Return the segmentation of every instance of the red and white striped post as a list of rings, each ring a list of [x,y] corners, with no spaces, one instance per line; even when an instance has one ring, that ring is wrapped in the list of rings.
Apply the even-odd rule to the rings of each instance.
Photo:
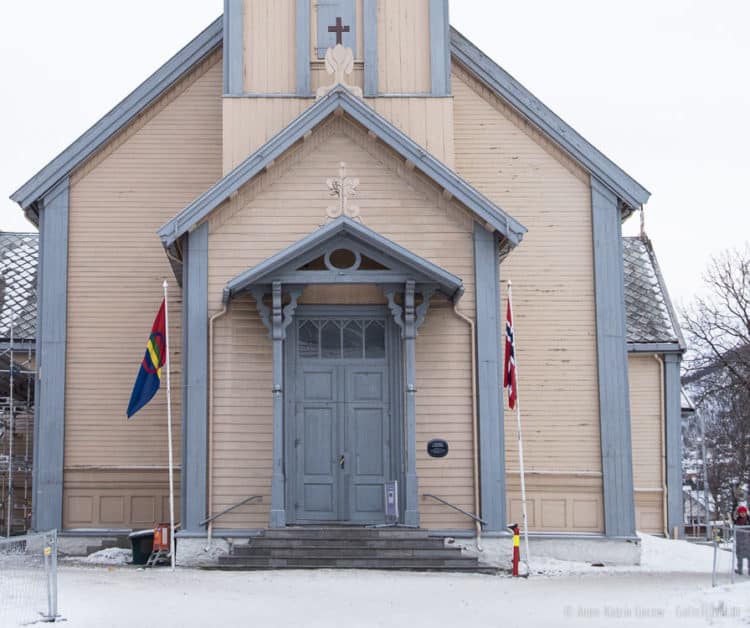
[[[513,547],[512,570],[512,577],[519,577],[520,548],[520,530],[518,524],[513,524],[509,526],[513,533]]]

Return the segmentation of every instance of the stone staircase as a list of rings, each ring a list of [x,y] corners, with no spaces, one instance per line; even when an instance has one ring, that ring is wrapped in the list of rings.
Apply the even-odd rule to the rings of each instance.
[[[220,557],[218,563],[208,569],[233,570],[305,569],[331,568],[336,569],[366,569],[475,572],[492,573],[497,571],[479,565],[476,557],[464,555],[459,547],[446,547],[443,538],[430,537],[427,530],[399,528],[370,528],[336,527],[324,528],[293,527],[281,529],[268,530],[261,536],[250,539],[248,543],[232,545],[231,554]]]

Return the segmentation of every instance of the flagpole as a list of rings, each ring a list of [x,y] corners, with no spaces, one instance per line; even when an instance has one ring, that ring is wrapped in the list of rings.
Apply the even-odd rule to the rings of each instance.
[[[166,347],[164,368],[166,369],[167,393],[168,447],[169,487],[170,517],[170,545],[171,569],[175,571],[175,542],[174,537],[175,529],[174,506],[173,448],[172,427],[171,390],[171,379],[170,375],[171,365],[171,346],[169,340],[168,290],[168,283],[165,278],[163,283],[165,314],[165,343]]]
[[[527,575],[530,571],[529,560],[530,555],[529,550],[528,530],[527,507],[525,483],[525,474],[523,450],[520,397],[520,392],[518,384],[518,375],[519,371],[518,364],[518,354],[514,351],[514,370],[513,374],[516,393],[517,436],[518,440],[520,480],[521,486],[522,511],[524,538],[525,560],[527,571]],[[512,282],[508,279],[508,299],[510,306],[511,314],[513,313],[512,296]],[[517,337],[515,329],[515,317],[513,323],[513,336],[514,346],[519,345],[516,341]]]

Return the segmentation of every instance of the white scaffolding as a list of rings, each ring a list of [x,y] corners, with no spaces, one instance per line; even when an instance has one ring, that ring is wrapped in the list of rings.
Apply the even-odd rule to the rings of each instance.
[[[35,356],[33,342],[16,343],[14,335],[15,327],[15,316],[10,326],[10,342],[0,350],[0,529],[7,536],[24,533],[30,528],[32,501],[33,423],[34,414]]]

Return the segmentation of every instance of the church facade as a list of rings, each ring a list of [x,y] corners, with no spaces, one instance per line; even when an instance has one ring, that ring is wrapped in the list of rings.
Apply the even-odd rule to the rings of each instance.
[[[230,538],[293,525],[378,525],[388,521],[383,488],[396,481],[397,522],[447,536],[503,536],[522,513],[515,413],[509,410],[502,391],[504,313],[509,281],[513,287],[530,529],[541,536],[570,535],[633,541],[637,530],[678,535],[681,523],[679,362],[684,347],[650,244],[622,241],[621,223],[646,202],[650,194],[448,24],[448,0],[225,0],[225,13],[12,196],[40,230],[37,416],[35,437],[34,528],[58,528],[70,535],[107,535],[168,520],[165,399],[162,392],[128,423],[125,411],[147,332],[160,302],[163,278],[169,280],[173,406],[176,416],[181,536]]]

